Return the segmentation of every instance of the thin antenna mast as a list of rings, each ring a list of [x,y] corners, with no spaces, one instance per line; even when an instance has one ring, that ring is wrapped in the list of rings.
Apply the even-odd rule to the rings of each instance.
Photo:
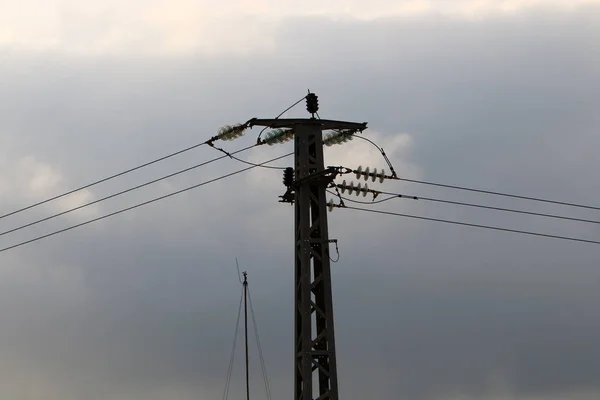
[[[247,273],[245,270],[243,273],[244,281],[243,280],[244,293],[244,299],[245,331],[245,355],[246,377],[246,400],[250,400],[249,381],[249,360],[248,337],[248,314],[247,310],[248,288]]]

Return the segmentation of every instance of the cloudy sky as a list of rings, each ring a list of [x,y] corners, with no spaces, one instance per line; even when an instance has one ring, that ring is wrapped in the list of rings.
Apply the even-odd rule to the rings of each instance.
[[[599,206],[600,134],[600,0],[309,0],[304,2],[261,0],[129,0],[0,0],[0,215],[207,139],[221,126],[257,117],[273,117],[311,89],[319,95],[321,117],[370,123],[365,135],[384,147],[400,176]],[[240,292],[234,257],[248,273],[274,398],[291,397],[293,364],[293,208],[276,202],[283,191],[280,171],[261,168],[44,240],[0,254],[0,397],[21,400],[222,399]],[[600,246],[337,209],[330,215],[330,236],[339,240],[340,262],[332,265],[340,392],[343,399],[390,398],[417,400],[585,400],[600,399]],[[596,225],[396,199],[376,209],[598,240],[600,228]],[[0,238],[3,248],[245,167],[232,160],[224,160],[177,177]],[[0,220],[0,232],[218,156],[215,150],[204,147],[51,203]],[[377,186],[388,191],[600,220],[600,212],[479,195],[392,181]],[[325,149],[327,165],[386,167],[382,157],[365,141]],[[292,151],[290,145],[259,147],[243,154],[244,159],[260,162]],[[242,396],[242,358],[236,359],[230,398]],[[253,398],[264,398],[257,355],[253,348]],[[234,142],[220,143],[231,151],[255,143],[257,129]],[[285,115],[306,116],[303,105]],[[289,158],[275,164],[292,165]]]

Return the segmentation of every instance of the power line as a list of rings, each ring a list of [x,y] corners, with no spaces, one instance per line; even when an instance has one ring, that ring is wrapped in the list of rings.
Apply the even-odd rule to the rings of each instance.
[[[211,147],[223,153],[230,158],[245,164],[250,165],[256,166],[268,169],[286,170],[286,167],[273,166],[261,165],[244,160],[234,156],[237,152],[230,153],[225,150],[222,148],[215,146],[212,144],[210,144]],[[260,144],[258,143],[253,146],[250,147],[258,146]]]
[[[137,170],[186,152],[211,142],[211,140],[194,145],[167,155],[129,169],[124,171],[101,179],[61,194],[13,211],[6,214],[0,215],[0,219],[22,212],[60,198],[107,181],[124,175]]]
[[[306,95],[304,96],[281,112],[275,119],[279,119],[281,116],[304,100],[307,96]],[[257,143],[259,143],[263,132],[269,127],[265,126],[259,133],[257,140]]]
[[[403,178],[398,178],[399,180],[409,182],[440,187],[455,189],[460,190],[494,195],[529,200],[548,203],[568,206],[596,210],[600,210],[600,207],[578,204],[574,203],[551,200],[539,198],[505,193],[486,190],[470,188],[461,186],[443,184],[432,182],[423,181]]]
[[[394,169],[392,164],[388,157],[383,148],[378,146],[375,142],[365,137],[357,135],[353,136],[356,137],[366,141],[372,144],[381,154],[390,169],[393,178],[397,178],[397,174]]]
[[[52,215],[17,227],[6,231],[0,232],[0,237],[37,224],[69,213],[101,202],[136,190],[141,188],[158,182],[198,168],[227,157],[229,154],[227,154],[181,170],[147,182],[125,190],[104,197],[84,204]],[[235,154],[246,151],[256,146],[257,145],[252,145],[234,152],[231,154]]]
[[[584,205],[575,203],[551,200],[527,196],[518,195],[472,188],[461,186],[444,184],[397,177],[392,165],[384,151],[384,150],[371,140],[363,136],[353,135],[370,143],[379,150],[390,168],[394,179],[415,183],[460,190],[475,192],[484,194],[488,194],[507,197],[536,201],[581,208],[597,210],[600,210],[600,207]]]
[[[249,161],[243,160],[242,159],[232,155],[229,157],[244,164],[248,165],[252,165],[256,167],[258,167],[270,169],[280,169],[282,170],[286,168],[287,167],[282,167],[266,165],[260,165]]]
[[[279,119],[284,114],[288,111],[290,110],[304,100],[307,96],[306,95],[304,96],[290,106],[281,112],[275,119]]]
[[[247,167],[219,177],[170,193],[135,205],[84,222],[37,237],[36,238],[21,242],[11,246],[0,249],[0,253],[34,242],[77,228],[128,211],[153,203],[202,186],[212,183],[249,170],[261,165],[269,163],[289,156],[293,154],[293,152],[272,159],[256,165]]]
[[[600,221],[580,218],[568,217],[554,214],[540,213],[514,209],[500,207],[488,206],[480,204],[454,201],[434,198],[400,194],[400,193],[387,192],[383,191],[372,191],[381,194],[389,195],[392,196],[378,201],[368,202],[358,201],[342,197],[345,200],[362,204],[375,204],[387,201],[395,198],[399,198],[415,200],[419,200],[435,202],[455,205],[492,210],[544,217],[581,222],[596,224],[600,224]]]
[[[232,155],[230,155],[230,158],[245,164],[263,168],[270,169],[284,170],[287,168],[285,167],[275,166],[259,165],[255,163],[250,162],[239,158]]]
[[[600,241],[596,241],[578,238],[554,235],[505,228],[469,223],[426,217],[414,215],[390,212],[381,210],[377,210],[348,206],[339,208],[343,208],[361,211],[380,214],[410,218],[451,224],[474,227],[509,232],[558,239],[581,242],[596,244],[600,244]]]
[[[369,205],[382,203],[396,198],[399,196],[391,196],[384,199],[369,201],[361,201],[352,199],[333,192],[329,190],[327,190],[328,193],[339,198],[353,203]]]

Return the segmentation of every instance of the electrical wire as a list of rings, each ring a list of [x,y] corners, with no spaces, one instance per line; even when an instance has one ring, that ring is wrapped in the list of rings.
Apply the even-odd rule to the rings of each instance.
[[[236,256],[236,266],[238,275],[239,283],[242,284],[243,284],[241,277],[241,274],[238,261],[238,259]]]
[[[237,341],[238,335],[241,316],[242,302],[244,293],[242,289],[242,293],[241,295],[238,309],[238,313],[234,336],[232,345],[232,349],[226,377],[226,381],[223,396],[223,400],[227,400],[230,388],[232,372],[233,370],[235,352]]]
[[[561,205],[596,210],[600,210],[600,207],[579,204],[575,203],[551,200],[540,198],[525,196],[492,191],[472,188],[460,186],[443,184],[432,182],[423,181],[404,178],[398,178],[399,180],[409,182],[440,187],[455,189],[460,190],[500,196],[514,198],[529,200],[548,203]]]
[[[211,144],[211,147],[223,153],[230,158],[248,165],[258,166],[258,167],[270,169],[285,170],[286,168],[287,167],[272,166],[262,165],[258,165],[254,163],[244,160],[234,156],[235,155],[232,155],[237,153],[238,152],[230,153],[223,149],[215,146]],[[250,147],[253,147],[259,145],[258,143],[253,146]]]
[[[248,298],[251,312],[251,316],[253,324],[254,330],[261,366],[267,399],[267,400],[271,400],[272,398],[270,386],[267,373],[266,365],[263,353],[261,344],[260,343],[260,339],[253,306],[249,287],[247,287]]]
[[[293,104],[280,113],[275,119],[278,119],[284,114],[288,111],[290,110],[304,100],[307,96],[305,95]]]
[[[340,255],[338,245],[338,241],[336,240],[332,240],[329,242],[333,242],[335,245],[335,249],[337,254],[337,258],[334,260],[329,254],[329,258],[331,262],[335,263],[339,262],[340,258]]]
[[[386,215],[403,217],[451,224],[488,229],[536,236],[580,242],[595,244],[600,244],[600,241],[596,241],[585,239],[570,237],[547,234],[527,231],[504,228],[492,226],[469,223],[435,218],[426,217],[414,215],[391,212],[381,210],[377,210],[355,207],[347,206],[342,208]]]
[[[328,193],[346,201],[352,202],[353,203],[369,205],[382,203],[396,198],[399,196],[391,196],[387,198],[378,200],[368,201],[361,201],[352,199],[333,192],[328,190],[327,191]]]
[[[148,166],[194,149],[206,144],[210,143],[210,140],[186,148],[167,155],[116,174],[109,176],[61,194],[13,211],[2,215],[0,215],[0,219],[2,219],[47,203],[54,200],[64,197],[68,195],[113,179]]]
[[[28,240],[0,249],[0,253],[31,243],[86,225],[90,224],[94,222],[144,206],[194,189],[232,176],[249,170],[261,165],[276,161],[294,154],[293,152],[277,157],[256,165],[247,167],[195,185],[146,201],[96,218],[88,220],[78,224],[62,229]]]
[[[377,191],[381,194],[389,195],[392,196],[382,200],[370,202],[362,202],[354,200],[343,199],[362,204],[375,204],[390,200],[394,198],[399,198],[415,200],[419,200],[442,203],[484,209],[508,212],[520,214],[538,216],[564,220],[596,224],[600,224],[600,221],[580,218],[569,217],[560,215],[544,213],[540,213],[514,209],[500,207],[488,206],[480,204],[454,201],[434,198],[400,194],[391,192]]]
[[[570,202],[566,202],[526,196],[512,194],[487,190],[471,188],[462,186],[443,184],[397,177],[397,175],[392,166],[390,161],[382,148],[368,138],[362,136],[354,135],[354,136],[370,143],[379,150],[390,168],[394,179],[415,183],[453,189],[494,195],[515,198],[561,205],[596,210],[600,210],[600,207],[579,204]]]
[[[390,169],[393,179],[397,178],[397,174],[392,164],[384,150],[384,149],[371,140],[367,138],[362,136],[354,135],[354,137],[359,138],[368,142],[372,144],[382,155],[387,164]]]
[[[305,95],[297,101],[280,113],[275,119],[279,119],[281,116],[304,100],[307,96]],[[264,127],[259,133],[257,140],[257,143],[259,143],[262,135],[265,130],[269,128],[268,127]]]
[[[244,160],[234,156],[231,156],[231,158],[237,161],[241,162],[245,164],[259,167],[268,169],[285,170],[286,168],[287,167],[274,166],[260,165]]]
[[[0,232],[0,237],[49,220],[69,213],[107,200],[136,190],[141,188],[158,182],[198,168],[227,157],[230,154],[227,154],[178,171],[133,187],[104,197],[84,204],[52,215],[14,228],[6,231]],[[252,145],[234,152],[234,154],[246,151],[256,146],[257,145]]]

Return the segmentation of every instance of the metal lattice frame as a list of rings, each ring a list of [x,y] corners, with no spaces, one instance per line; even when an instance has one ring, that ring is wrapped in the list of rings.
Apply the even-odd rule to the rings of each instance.
[[[296,189],[295,200],[295,384],[295,400],[313,400],[313,378],[318,378],[318,400],[338,400],[338,389],[335,344],[327,218],[325,191],[327,183],[322,177],[304,180]],[[297,125],[295,140],[295,159],[296,181],[324,170],[322,132],[319,125]]]
[[[341,121],[314,119],[258,119],[254,118],[247,122],[248,127],[261,126],[273,128],[293,128],[295,133],[295,182],[293,186],[293,201],[295,205],[295,291],[294,396],[294,400],[338,400],[338,388],[332,296],[326,196],[326,187],[336,176],[324,168],[322,131],[345,129],[363,131],[367,124]],[[313,393],[317,386],[313,384],[313,377],[318,383],[318,393]]]

